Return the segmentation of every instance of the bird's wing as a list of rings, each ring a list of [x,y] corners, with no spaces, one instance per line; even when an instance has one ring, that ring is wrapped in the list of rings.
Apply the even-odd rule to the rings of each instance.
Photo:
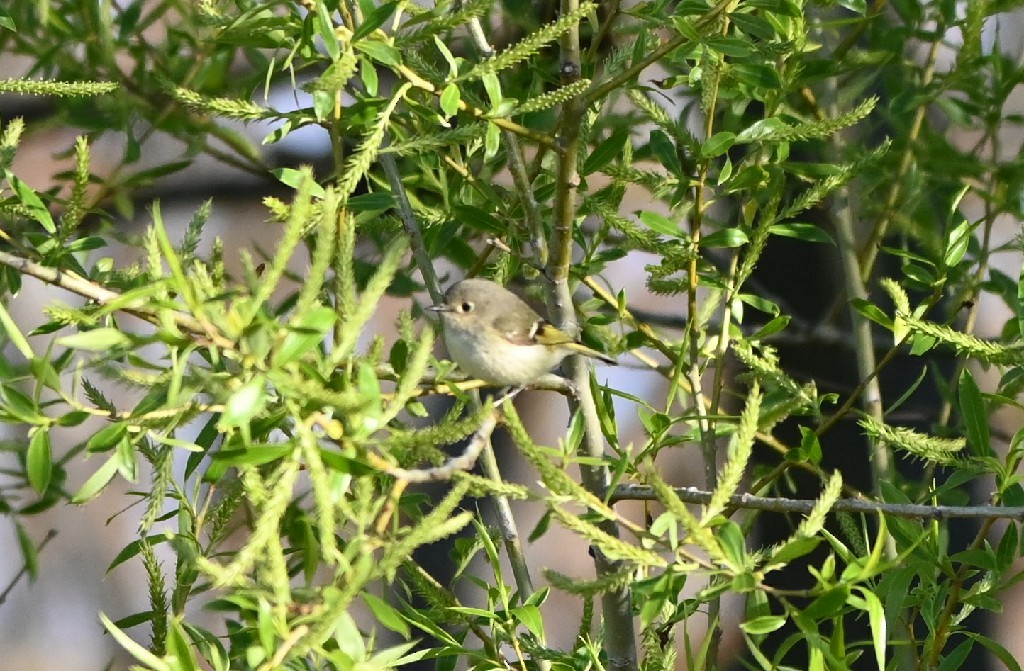
[[[501,314],[494,317],[494,327],[500,333],[510,342],[514,344],[523,346],[535,344],[535,336],[542,320],[531,324],[529,328],[524,328],[521,319],[517,319],[508,314]]]

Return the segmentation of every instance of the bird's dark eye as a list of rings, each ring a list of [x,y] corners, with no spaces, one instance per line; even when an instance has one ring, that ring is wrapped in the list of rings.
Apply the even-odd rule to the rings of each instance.
[[[473,304],[467,301],[463,301],[458,307],[460,312],[470,312],[473,308]]]

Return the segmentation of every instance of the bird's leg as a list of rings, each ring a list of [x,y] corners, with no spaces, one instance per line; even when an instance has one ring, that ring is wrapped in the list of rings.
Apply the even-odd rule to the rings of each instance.
[[[494,403],[496,408],[505,402],[512,399],[526,388],[524,385],[518,385],[513,387],[507,387]]]
[[[566,384],[568,388],[568,391],[577,402],[579,399],[579,391],[575,383],[571,380],[567,378],[564,378]]]

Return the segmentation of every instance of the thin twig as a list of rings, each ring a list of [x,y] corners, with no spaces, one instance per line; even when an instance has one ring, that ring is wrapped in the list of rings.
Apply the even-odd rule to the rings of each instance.
[[[394,155],[389,153],[381,153],[379,159],[382,165],[390,187],[398,202],[398,209],[403,226],[410,239],[410,245],[418,267],[432,301],[435,305],[443,302],[443,295],[432,263],[426,250],[419,222],[413,211],[401,178]]]
[[[8,266],[23,274],[34,277],[46,283],[54,285],[104,305],[112,303],[122,298],[121,294],[67,271],[58,270],[0,250],[0,263]],[[216,332],[210,324],[202,322],[194,317],[172,309],[159,310],[125,306],[119,309],[160,327],[162,316],[169,315],[174,324],[193,335],[204,339],[223,348],[233,348],[233,343]]]
[[[508,162],[508,168],[524,208],[525,219],[535,253],[542,267],[547,261],[548,250],[538,203],[534,195],[521,146],[515,133],[507,129],[502,129],[502,140],[505,145]],[[472,18],[469,23],[470,33],[476,46],[482,53],[483,58],[491,58],[496,52],[488,41],[478,18]]]
[[[492,408],[474,434],[462,454],[447,461],[442,466],[423,469],[405,469],[394,466],[372,453],[367,453],[367,459],[371,465],[400,480],[417,483],[450,480],[458,471],[469,471],[473,469],[481,453],[488,444],[497,422],[497,411]]]
[[[576,201],[581,179],[578,170],[581,147],[580,129],[588,104],[582,97],[574,97],[563,104],[559,121],[561,152],[557,157],[556,178],[551,241],[548,247],[550,256],[546,274],[552,285],[549,295],[549,313],[563,329],[572,328],[576,318],[568,282],[572,261],[574,224],[578,209]],[[611,479],[608,468],[601,463],[605,450],[600,420],[590,386],[589,366],[580,355],[569,358],[570,377],[577,389],[577,403],[570,402],[570,411],[582,413],[584,432],[579,452],[597,465],[580,464],[582,484],[590,491],[599,495],[608,489]],[[634,671],[638,668],[633,619],[631,591],[628,585],[602,593],[604,651],[607,656],[606,668],[610,671]],[[560,41],[560,72],[563,85],[570,85],[580,78],[582,70],[579,28],[578,23],[563,34]],[[593,553],[598,577],[615,573],[622,569],[621,562],[611,561],[601,553]],[[560,0],[560,12],[564,16],[575,12],[579,6],[578,0]],[[610,519],[600,524],[602,530],[616,538],[619,533],[617,525]]]
[[[829,510],[833,513],[877,513],[898,517],[939,521],[956,518],[981,519],[1008,519],[1024,522],[1024,506],[1013,507],[985,505],[977,506],[953,506],[910,504],[894,504],[861,499],[839,499]],[[729,507],[772,512],[810,513],[819,502],[815,500],[755,496],[748,494],[730,496]],[[659,500],[652,487],[641,485],[620,485],[612,489],[608,497],[611,503],[630,500],[651,501]],[[684,503],[705,504],[711,500],[713,492],[690,488],[675,488],[674,492]]]
[[[28,573],[28,562],[25,562],[6,588],[0,594],[0,607],[4,604],[8,597],[22,577]],[[45,537],[41,540],[36,549],[37,554],[42,551],[45,547],[58,533],[56,530],[52,529],[47,532]]]

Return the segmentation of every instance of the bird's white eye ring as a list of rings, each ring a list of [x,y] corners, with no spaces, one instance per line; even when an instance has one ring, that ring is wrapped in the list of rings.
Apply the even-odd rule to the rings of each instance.
[[[458,305],[458,311],[463,312],[470,312],[473,308],[473,303],[468,301],[464,301]]]

